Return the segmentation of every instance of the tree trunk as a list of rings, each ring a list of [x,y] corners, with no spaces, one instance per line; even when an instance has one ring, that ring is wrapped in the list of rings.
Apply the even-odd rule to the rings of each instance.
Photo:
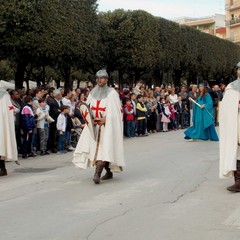
[[[118,71],[119,77],[119,89],[121,90],[123,87],[123,71],[121,70]]]
[[[80,79],[77,79],[77,88],[81,87],[80,86]]]
[[[64,82],[64,87],[65,89],[69,89],[71,86],[70,80],[71,70],[71,66],[67,64],[66,64],[62,67],[60,67],[60,71],[62,76],[63,76],[65,83]]]
[[[27,61],[21,60],[23,61],[19,61],[17,64],[17,70],[15,76],[15,89],[19,89],[23,87],[24,76],[26,67],[27,67]]]
[[[173,77],[174,83],[175,86],[180,87],[181,86],[181,82],[182,72],[181,70],[175,70],[174,73]]]
[[[135,82],[139,81],[141,76],[140,73],[140,71],[139,70],[135,70]]]

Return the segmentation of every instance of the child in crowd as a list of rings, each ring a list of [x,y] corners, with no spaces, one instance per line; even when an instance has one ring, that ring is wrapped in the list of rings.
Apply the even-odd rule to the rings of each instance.
[[[62,105],[60,108],[61,113],[59,115],[57,119],[57,123],[58,139],[58,154],[62,154],[67,153],[64,150],[65,142],[65,138],[67,122],[66,115],[70,113],[70,107],[65,105]]]
[[[137,105],[136,110],[136,114],[138,125],[138,130],[137,128],[138,136],[147,136],[146,131],[146,117],[147,109],[143,102],[144,100],[143,94],[142,96],[140,93],[137,97],[138,102]]]
[[[171,113],[170,117],[171,127],[172,130],[176,130],[177,126],[176,125],[176,113],[175,115],[176,111],[174,107],[174,103],[171,103],[169,107],[170,113]]]
[[[168,124],[170,123],[170,119],[171,113],[169,107],[169,103],[170,102],[166,101],[164,102],[163,103],[163,107],[162,111],[163,109],[162,114],[163,112],[162,117],[162,119],[161,120],[163,124],[163,132],[167,132],[168,130]]]
[[[134,118],[134,114],[133,105],[131,103],[131,99],[126,99],[126,103],[124,107],[125,120],[126,128],[125,127],[126,131],[126,136],[130,138],[135,137],[135,129]]]
[[[177,130],[181,124],[181,126],[182,129],[185,128],[185,106],[186,104],[182,102],[182,97],[180,96],[178,96],[178,102],[175,103],[174,107],[176,111],[176,120]]]
[[[21,114],[20,119],[23,136],[22,149],[22,158],[34,157],[36,156],[32,151],[32,139],[33,131],[35,127],[35,121],[34,114],[32,108],[33,101],[31,96],[26,96],[24,99],[25,105],[21,111]]]
[[[49,108],[46,104],[46,103],[45,99],[39,99],[38,102],[39,102],[39,106],[36,111],[36,115],[38,116],[37,121],[37,128],[40,141],[40,145],[41,155],[47,155],[50,153],[48,152],[47,151],[47,146],[49,135],[49,123],[54,122],[54,118],[53,120],[49,115]]]

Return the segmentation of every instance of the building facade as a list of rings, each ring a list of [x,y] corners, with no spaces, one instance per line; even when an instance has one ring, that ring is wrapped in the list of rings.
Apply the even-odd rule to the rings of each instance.
[[[221,14],[216,14],[212,16],[203,17],[201,18],[186,18],[186,17],[174,19],[172,20],[182,25],[190,26],[192,27],[206,33],[219,37],[223,39],[226,39],[226,26],[225,19],[226,19],[225,15]]]
[[[227,34],[227,39],[235,43],[240,45],[240,0],[226,0],[225,4],[226,16]]]

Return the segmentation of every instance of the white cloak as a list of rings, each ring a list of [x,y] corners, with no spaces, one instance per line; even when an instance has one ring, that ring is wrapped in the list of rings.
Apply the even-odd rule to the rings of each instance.
[[[18,157],[16,142],[15,130],[14,119],[14,108],[10,99],[10,97],[7,91],[1,88],[0,89],[0,155],[2,160],[8,160],[17,161]]]
[[[101,126],[101,135],[99,149],[97,157],[97,160],[107,161],[110,162],[110,168],[112,172],[121,172],[123,167],[125,166],[123,144],[123,121],[122,108],[118,93],[113,89],[112,89],[105,99],[102,99],[99,107],[102,109],[106,108],[105,111],[100,111],[103,117],[106,117],[106,121],[105,126]],[[83,130],[80,138],[74,153],[73,163],[78,167],[84,169],[88,167],[93,165],[93,161],[96,149],[96,142],[93,138],[87,126]],[[90,93],[86,103],[90,105],[90,108],[97,106],[97,99],[94,99]],[[96,117],[96,111],[93,111],[94,116]]]
[[[240,125],[239,124],[239,106],[240,92],[232,88],[230,83],[227,88],[223,99],[220,105],[219,114],[219,134],[220,140],[219,138],[220,150],[220,178],[228,178],[233,177],[234,171],[236,171],[237,163],[237,159],[240,160],[238,151],[239,153],[238,138]]]

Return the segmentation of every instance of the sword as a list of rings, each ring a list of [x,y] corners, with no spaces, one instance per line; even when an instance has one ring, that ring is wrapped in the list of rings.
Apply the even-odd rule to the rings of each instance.
[[[193,102],[195,104],[201,108],[202,105],[201,105],[195,101],[195,100],[190,97],[189,96],[189,100]],[[204,106],[204,108],[210,116],[214,119],[214,118],[207,108]]]

